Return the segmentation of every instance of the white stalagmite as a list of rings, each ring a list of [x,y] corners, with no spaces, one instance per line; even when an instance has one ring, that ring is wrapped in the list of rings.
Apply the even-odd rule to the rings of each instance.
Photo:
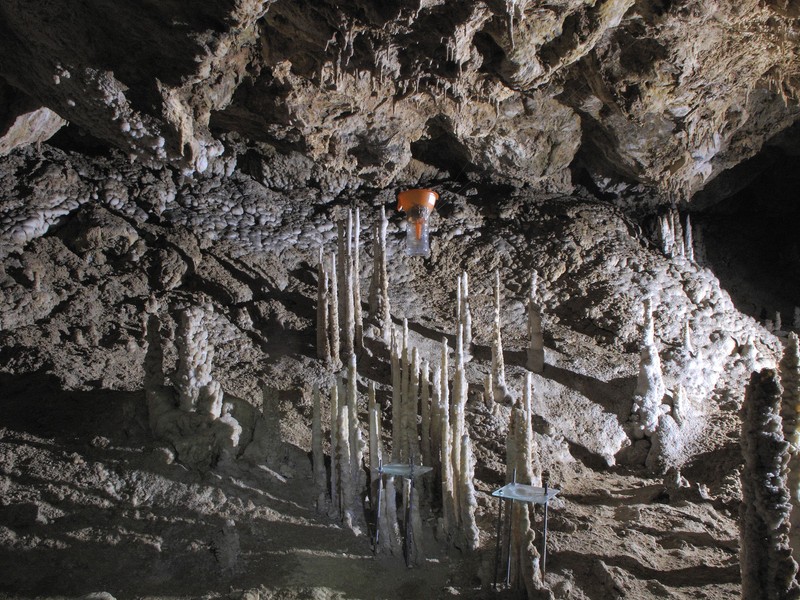
[[[677,208],[673,207],[672,212],[672,220],[675,243],[675,247],[673,252],[673,256],[681,259],[685,258],[685,242],[683,228],[681,224],[680,215]]]
[[[462,288],[461,299],[461,321],[463,325],[463,342],[466,356],[469,356],[472,348],[472,321],[470,301],[468,273],[463,271],[461,281]]]
[[[428,466],[432,466],[431,453],[431,418],[430,395],[430,382],[429,378],[430,370],[429,364],[426,359],[422,364],[420,372],[420,404],[421,426],[420,448],[422,464]]]
[[[339,401],[339,387],[338,382],[331,386],[330,399],[330,429],[331,441],[330,498],[331,498],[329,515],[336,517],[340,515],[339,496],[339,488],[340,482],[338,462],[339,458],[339,433],[338,429]]]
[[[695,257],[693,235],[690,215],[687,213],[685,221],[684,234],[685,257],[690,261],[694,263]]]
[[[388,344],[390,340],[392,327],[388,285],[386,240],[388,223],[385,214],[385,208],[381,206],[380,221],[376,224],[373,242],[373,270],[369,294],[370,319],[378,326],[382,339]]]
[[[205,323],[207,311],[210,311],[210,304],[204,307],[194,306],[181,311],[176,334],[176,343],[178,358],[178,367],[175,379],[175,386],[177,390],[180,408],[187,412],[196,412],[201,389],[212,382],[211,371],[214,354],[214,347],[208,341],[208,334]]]
[[[346,223],[341,221],[337,222],[339,256],[337,267],[340,285],[339,292],[339,323],[340,329],[341,355],[348,356],[355,351],[355,319],[354,294],[353,290],[354,284],[352,256],[352,236],[353,226],[352,211],[348,211]]]
[[[354,310],[354,342],[357,349],[363,348],[363,316],[361,300],[361,281],[360,258],[360,232],[361,228],[360,215],[360,211],[357,207],[355,211],[354,232],[352,254],[352,272],[353,286],[352,290],[353,296],[352,298]]]
[[[314,482],[317,495],[317,512],[326,512],[328,507],[327,492],[327,481],[324,459],[322,441],[321,403],[319,386],[314,384],[312,393],[313,397],[312,430],[312,451],[313,473]]]
[[[329,315],[328,276],[325,270],[322,248],[320,246],[318,268],[317,275],[318,279],[317,284],[317,357],[326,361],[330,361],[331,357],[329,334]]]
[[[684,337],[683,344],[684,350],[686,354],[693,355],[695,351],[692,341],[691,333],[690,320],[688,315],[684,323]]]
[[[504,398],[507,393],[501,329],[500,290],[500,279],[499,270],[495,270],[495,277],[494,302],[494,310],[492,352],[492,372],[495,389],[495,398]]]
[[[402,374],[400,364],[400,350],[398,346],[397,331],[393,329],[391,343],[391,363],[392,387],[392,460],[396,462],[400,460],[400,450],[402,437],[403,427],[402,392]]]
[[[541,485],[541,470],[539,466],[531,424],[532,400],[532,375],[527,373],[522,402],[516,401],[513,407],[509,427],[507,449],[507,479],[515,477],[518,483],[537,486]],[[530,516],[530,505],[513,501],[511,509],[511,586],[517,589],[526,588],[530,598],[541,585],[538,565],[539,554],[535,546],[535,537]]]
[[[356,528],[357,500],[358,496],[356,484],[353,480],[351,467],[350,444],[349,436],[350,428],[348,416],[348,406],[344,403],[340,403],[337,421],[337,430],[339,438],[337,445],[337,466],[339,478],[339,503],[341,519],[346,526],[352,529]],[[332,502],[336,504],[336,498]]]
[[[340,364],[340,348],[339,305],[338,276],[338,263],[336,253],[331,254],[330,277],[330,283],[328,319],[328,329],[330,340],[330,346],[331,360],[334,367]]]
[[[440,406],[441,384],[441,368],[437,365],[434,369],[431,384],[432,392],[431,396],[430,419],[430,453],[431,461],[429,464],[434,467],[434,477],[437,481],[440,480],[440,475],[441,463],[440,459],[441,443],[441,417],[439,413]]]
[[[788,444],[789,459],[787,485],[789,492],[792,509],[790,516],[790,539],[793,556],[796,562],[800,563],[800,353],[797,334],[791,332],[788,336],[787,343],[779,367],[780,382],[782,387],[781,410],[783,437]]]
[[[528,331],[529,343],[527,351],[527,368],[533,372],[539,374],[543,373],[544,369],[544,343],[542,327],[542,319],[541,308],[538,302],[537,286],[538,278],[536,271],[534,271],[532,277],[530,291],[528,301]]]
[[[486,375],[484,382],[484,392],[483,397],[486,408],[490,411],[494,411],[495,408],[494,391],[491,372]]]
[[[442,484],[442,508],[443,530],[448,537],[455,526],[457,517],[455,505],[452,463],[452,435],[449,417],[450,413],[448,384],[447,377],[443,375],[441,379],[441,387],[438,412],[439,416],[441,476]],[[442,374],[446,373],[448,351],[446,338],[442,340]]]
[[[399,555],[402,551],[402,547],[397,515],[396,495],[397,491],[395,484],[395,479],[392,475],[384,477],[385,485],[382,495],[381,511],[379,517],[379,540],[378,551],[384,554]]]
[[[475,514],[477,503],[474,485],[474,463],[470,439],[468,434],[464,434],[461,439],[461,461],[460,471],[461,475],[459,495],[461,507],[461,524],[459,529],[464,537],[464,541],[468,550],[473,551],[477,549],[479,541],[479,530],[476,523]]]
[[[777,310],[775,314],[774,325],[774,329],[777,333],[778,332],[782,331],[782,326],[783,328],[781,313]]]
[[[403,400],[403,405],[405,413],[404,420],[404,424],[406,433],[404,446],[405,452],[404,461],[413,460],[413,464],[420,464],[420,454],[417,422],[420,361],[418,350],[415,346],[411,352],[411,358],[409,366],[408,383],[406,395]]]
[[[648,297],[644,302],[644,316],[643,339],[640,355],[640,366],[634,398],[631,420],[633,427],[632,432],[635,439],[640,439],[644,436],[650,437],[656,430],[661,412],[662,401],[666,390],[662,375],[660,358],[655,340],[651,301]]]
[[[461,470],[463,463],[461,455],[462,446],[461,441],[462,437],[465,433],[465,409],[468,393],[468,386],[464,366],[462,325],[458,325],[458,329],[455,358],[455,368],[452,400],[450,410],[450,421],[452,430],[451,437],[451,462],[452,466],[454,505],[458,515],[463,514],[463,499],[460,494],[462,487],[463,474]]]
[[[375,383],[370,380],[368,391],[368,414],[369,436],[369,467],[370,479],[373,484],[373,494],[378,490],[374,485],[377,477],[378,468],[381,463],[383,455],[383,451],[381,441],[381,413],[380,406],[376,401],[376,396]]]
[[[740,564],[743,599],[765,598],[787,599],[800,597],[800,588],[796,579],[798,566],[791,556],[789,529],[791,507],[791,495],[787,487],[788,442],[784,440],[780,413],[782,392],[777,373],[770,368],[753,373],[747,387],[741,413],[742,427],[740,440],[744,464],[741,474],[742,496],[739,513],[740,535]]]
[[[348,413],[350,452],[350,468],[353,485],[360,489],[361,481],[363,453],[361,443],[363,438],[359,427],[357,403],[357,367],[355,354],[351,354],[348,361],[346,392],[346,398]]]

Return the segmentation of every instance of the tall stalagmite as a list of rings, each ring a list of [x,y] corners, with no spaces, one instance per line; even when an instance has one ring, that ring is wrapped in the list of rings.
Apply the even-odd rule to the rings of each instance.
[[[741,413],[742,421],[741,443],[744,465],[741,475],[742,491],[742,502],[740,506],[740,563],[742,582],[742,599],[766,598],[779,600],[800,598],[800,587],[795,579],[799,567],[792,557],[789,542],[789,515],[791,508],[790,496],[787,484],[788,443],[784,440],[780,414],[782,390],[776,372],[769,368],[751,376]]]
[[[328,507],[327,490],[327,475],[324,460],[322,440],[321,405],[320,391],[318,385],[314,384],[312,393],[313,397],[312,430],[312,450],[313,476],[317,497],[317,511],[322,513],[327,511]]]
[[[538,299],[538,292],[537,288],[538,278],[536,271],[534,270],[532,278],[528,301],[528,334],[529,342],[527,352],[527,368],[535,373],[540,374],[544,371],[544,344],[542,326],[542,314]]]
[[[373,270],[368,299],[370,312],[370,321],[378,327],[381,337],[386,343],[390,342],[392,326],[388,284],[387,263],[387,247],[386,242],[388,222],[385,213],[385,208],[381,206],[379,222],[375,225],[373,241]]]
[[[788,335],[787,343],[779,367],[780,382],[783,390],[781,404],[781,414],[784,439],[788,444],[789,462],[787,466],[788,471],[787,482],[792,508],[790,519],[790,539],[793,556],[796,562],[800,563],[800,416],[798,412],[800,408],[800,352],[798,348],[798,335],[791,331]]]
[[[491,352],[492,356],[492,373],[495,389],[495,399],[501,399],[506,397],[507,392],[501,328],[500,291],[500,278],[499,271],[495,271],[494,304],[493,336]]]

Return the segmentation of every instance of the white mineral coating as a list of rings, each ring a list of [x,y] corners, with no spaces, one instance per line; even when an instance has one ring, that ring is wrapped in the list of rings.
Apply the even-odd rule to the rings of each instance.
[[[315,383],[312,391],[313,401],[312,424],[312,450],[313,476],[317,497],[316,504],[317,512],[322,513],[328,512],[329,504],[327,493],[328,486],[323,449],[323,440],[321,410],[321,400],[319,386]]]
[[[799,567],[792,557],[789,542],[791,496],[787,486],[787,471],[789,444],[784,438],[780,415],[782,389],[776,372],[770,368],[752,374],[741,412],[742,422],[741,443],[744,465],[741,475],[742,501],[740,508],[740,563],[743,598],[797,598],[800,594],[800,587],[795,579]]]
[[[329,334],[329,307],[328,284],[328,276],[326,270],[325,272],[322,248],[320,246],[317,274],[317,357],[327,362],[331,361],[331,354]]]
[[[340,300],[338,285],[338,263],[336,253],[332,253],[330,261],[330,287],[328,295],[329,300],[328,307],[328,329],[330,341],[329,344],[331,356],[331,360],[334,367],[340,364],[341,349],[340,344],[339,306]]]
[[[199,389],[197,403],[197,413],[209,416],[212,420],[220,417],[222,412],[223,392],[220,384],[217,380],[213,380]]]
[[[539,454],[532,428],[533,416],[533,379],[531,373],[526,373],[523,395],[522,407],[524,414],[524,421],[518,424],[518,442],[516,446],[517,460],[517,481],[536,486],[541,486],[541,466]]]
[[[790,517],[790,539],[793,559],[797,562],[800,557],[800,413],[800,352],[798,348],[798,337],[796,333],[792,332],[788,334],[786,346],[778,368],[782,390],[781,403],[781,416],[783,436],[788,445],[787,451],[789,456],[787,483],[792,509]]]
[[[494,391],[491,371],[485,376],[484,383],[484,388],[483,397],[484,403],[487,409],[491,412],[495,411],[496,404],[494,398]]]
[[[375,382],[370,381],[368,388],[368,418],[369,440],[369,455],[370,497],[375,509],[374,504],[377,500],[379,474],[378,470],[383,458],[383,450],[381,442],[381,407],[376,401],[376,397]]]
[[[466,548],[471,551],[477,550],[479,542],[479,530],[476,523],[475,512],[477,501],[474,485],[474,462],[469,434],[464,434],[461,438],[461,453],[460,478],[459,482],[460,488],[459,492],[460,506],[460,531],[463,536]]]
[[[463,342],[466,355],[470,356],[473,341],[472,336],[472,319],[470,299],[468,273],[464,271],[461,278],[462,293],[461,294],[461,322],[463,325]]]

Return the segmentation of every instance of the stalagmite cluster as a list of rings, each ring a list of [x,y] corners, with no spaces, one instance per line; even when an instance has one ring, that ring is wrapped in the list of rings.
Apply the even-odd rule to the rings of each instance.
[[[507,439],[506,476],[507,483],[514,481],[525,485],[542,486],[541,470],[532,427],[532,402],[533,390],[532,375],[527,373],[522,401],[517,400],[512,407]],[[532,505],[520,502],[511,502],[510,545],[510,582],[513,588],[528,590],[529,595],[541,586],[539,563],[539,553],[535,546],[535,537],[532,525]]]
[[[784,439],[780,415],[782,390],[776,372],[769,368],[753,374],[747,388],[741,416],[742,420],[741,445],[745,464],[741,474],[742,502],[740,509],[740,562],[743,598],[755,598],[800,599],[800,588],[795,578],[799,567],[792,557],[789,542],[789,515],[791,508],[786,469],[789,445]]]
[[[654,335],[654,326],[651,301],[648,297],[644,302],[644,315],[643,338],[640,354],[640,366],[630,420],[632,424],[632,434],[635,439],[652,436],[658,426],[659,418],[663,412],[662,405],[662,400],[666,392],[661,369],[661,363]]]
[[[214,348],[208,340],[208,328],[212,314],[209,306],[193,306],[179,312],[175,344],[178,361],[177,369],[172,376],[173,386],[168,386],[163,364],[164,354],[161,321],[157,314],[150,314],[147,323],[148,348],[145,357],[145,374],[144,383],[151,429],[156,437],[173,444],[181,462],[202,467],[212,466],[219,461],[228,462],[235,460],[243,428],[233,414],[233,404],[223,403],[224,395],[219,382],[212,377]]]
[[[322,248],[319,252],[317,294],[317,356],[322,359],[328,361],[335,367],[339,365],[342,357],[348,357],[363,347],[363,318],[361,302],[360,251],[360,211],[355,209],[355,226],[352,210],[348,211],[346,220],[337,222],[338,241],[337,252],[331,255],[329,268],[325,269]]]
[[[676,208],[672,207],[667,213],[659,216],[656,233],[662,252],[667,256],[673,258],[686,259],[690,261],[695,261],[695,251],[691,221],[688,213],[682,226],[680,219],[680,215]]]

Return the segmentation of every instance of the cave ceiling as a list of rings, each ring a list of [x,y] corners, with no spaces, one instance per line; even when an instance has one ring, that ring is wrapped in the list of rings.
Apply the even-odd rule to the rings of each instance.
[[[505,0],[348,1],[288,0],[141,1],[2,0],[0,10],[0,154],[45,140],[67,124],[101,143],[154,166],[168,165],[187,173],[204,173],[233,152],[232,142],[251,150],[265,166],[303,164],[307,178],[328,189],[362,186],[379,187],[423,179],[435,171],[466,172],[545,190],[568,191],[579,180],[606,192],[641,190],[668,201],[688,200],[722,172],[756,155],[768,141],[797,120],[799,12],[787,1]]]

